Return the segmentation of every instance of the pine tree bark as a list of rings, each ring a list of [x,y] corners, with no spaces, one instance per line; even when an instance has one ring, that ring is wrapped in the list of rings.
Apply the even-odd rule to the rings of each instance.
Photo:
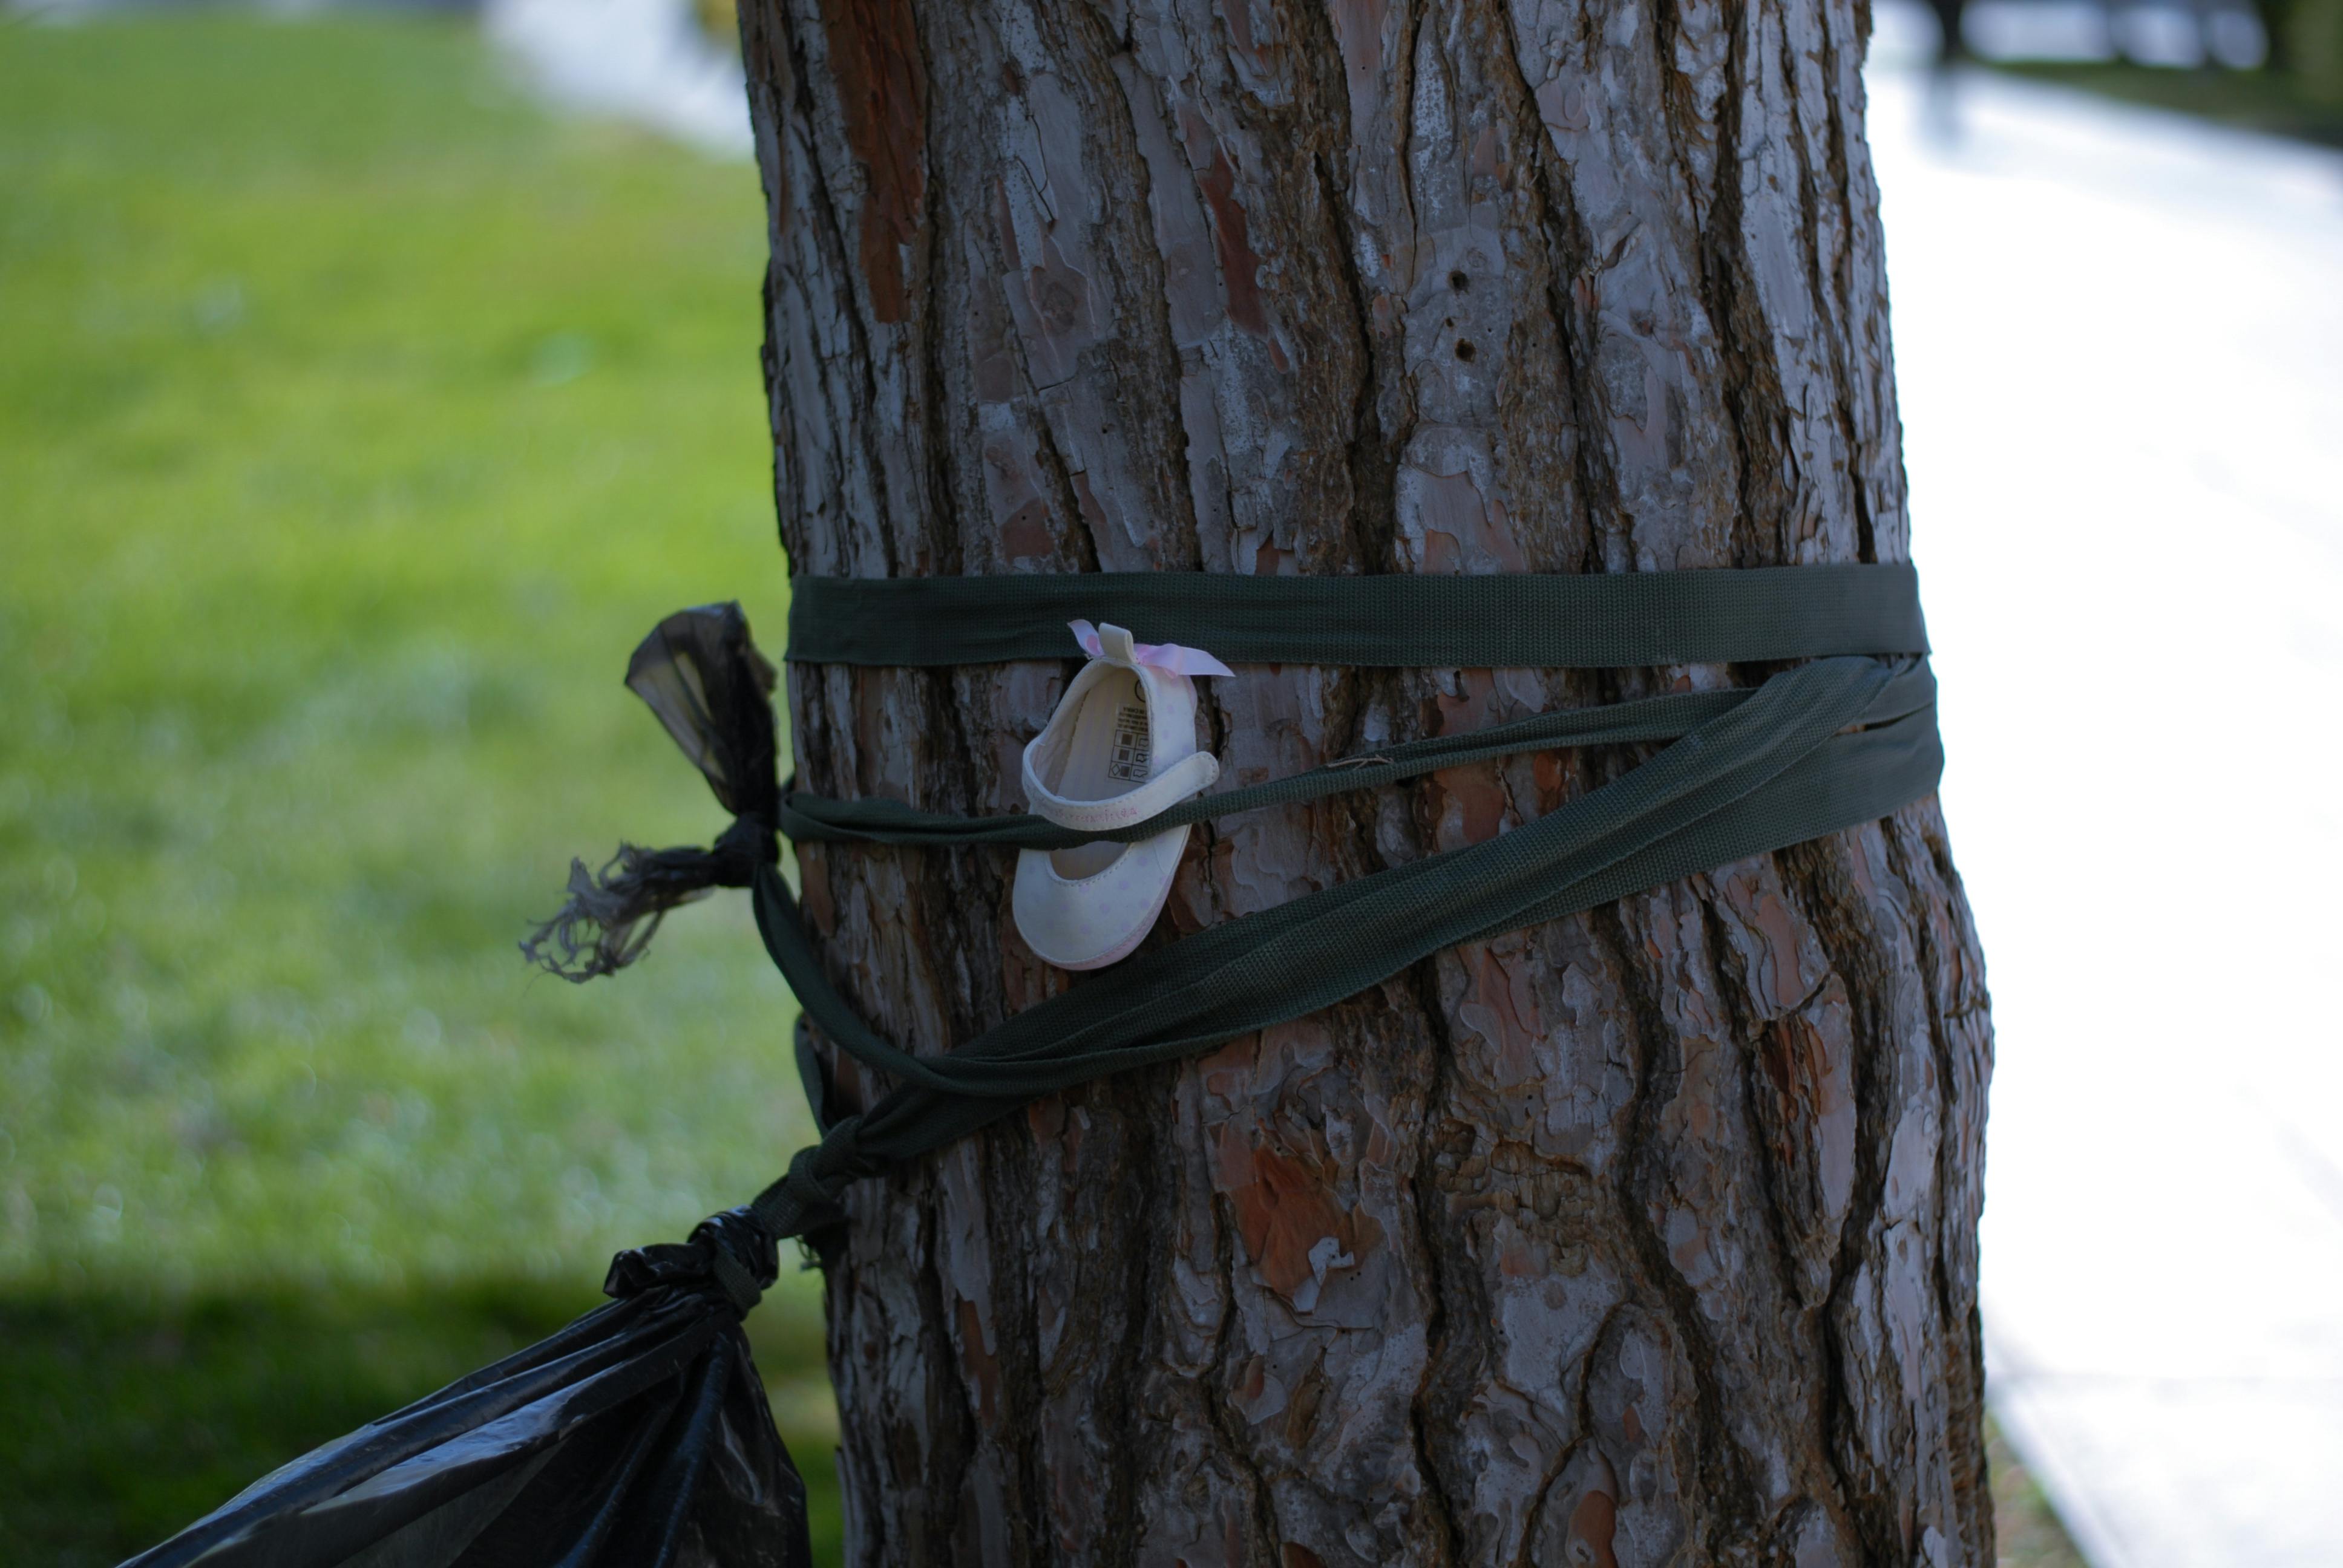
[[[827,1294],[854,1564],[1990,1564],[1975,1269],[1990,1035],[1980,955],[1933,799],[1879,822],[1431,960],[1347,1003],[1184,1063],[1090,1085],[851,1194],[851,1245]],[[781,532],[796,573],[1619,571],[1905,558],[1908,538],[1875,186],[1862,131],[1862,0],[749,0],[740,10],[771,234],[767,360]],[[1068,983],[1021,947],[1008,914],[1010,856],[809,848],[802,890],[833,975],[875,1025],[917,1050],[940,1051]],[[1505,829],[1632,766],[1635,756],[1565,751],[1198,830],[1155,941]],[[964,813],[1021,809],[1017,749],[1045,721],[1072,663],[937,671],[790,668],[789,709],[805,786]],[[1209,739],[1235,783],[1549,708],[1755,678],[1718,667],[1610,673],[1248,667],[1205,690]]]

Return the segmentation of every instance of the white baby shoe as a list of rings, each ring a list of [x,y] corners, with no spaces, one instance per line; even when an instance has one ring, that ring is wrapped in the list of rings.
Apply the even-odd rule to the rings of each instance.
[[[1232,675],[1232,671],[1211,655],[1175,645],[1140,645],[1124,628],[1069,623],[1091,660],[1075,677],[1046,728],[1023,751],[1022,778],[1031,810],[1060,826],[1085,829],[1126,827],[1146,819],[1212,785],[1220,770],[1214,757],[1195,748],[1195,674]],[[1011,907],[1019,932],[1036,954],[1059,968],[1079,970],[1101,968],[1125,957],[1146,936],[1166,900],[1190,829],[1185,825],[1137,842],[1099,841],[1061,850],[1021,850]]]

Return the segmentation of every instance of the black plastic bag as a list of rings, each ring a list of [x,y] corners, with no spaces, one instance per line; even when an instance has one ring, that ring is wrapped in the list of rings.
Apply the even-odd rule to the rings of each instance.
[[[751,1215],[734,1210],[703,1223],[687,1244],[629,1251],[614,1260],[605,1291],[618,1299],[535,1345],[280,1468],[176,1537],[131,1560],[124,1568],[810,1568],[804,1484],[776,1431],[739,1323],[746,1306],[774,1276],[775,1242]]]

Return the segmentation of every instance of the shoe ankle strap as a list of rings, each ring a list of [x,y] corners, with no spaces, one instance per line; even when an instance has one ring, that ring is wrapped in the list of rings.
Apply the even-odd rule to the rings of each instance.
[[[1027,748],[1022,767],[1023,783],[1031,811],[1060,826],[1087,832],[1128,827],[1145,820],[1212,786],[1221,771],[1216,758],[1200,750],[1178,760],[1141,786],[1123,795],[1095,800],[1071,800],[1057,795],[1042,785],[1034,769],[1031,747]]]

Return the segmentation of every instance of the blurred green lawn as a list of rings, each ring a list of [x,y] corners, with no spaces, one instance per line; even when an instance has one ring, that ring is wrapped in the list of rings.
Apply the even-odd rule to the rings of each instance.
[[[760,1187],[808,1131],[786,1047],[790,1002],[734,903],[679,917],[643,968],[586,990],[528,976],[512,943],[557,901],[568,858],[614,841],[699,842],[721,822],[699,779],[617,680],[635,638],[675,606],[737,595],[777,645],[785,586],[773,533],[757,345],[763,215],[753,173],[530,107],[468,30],[447,22],[146,18],[66,29],[0,23],[0,1564],[108,1564],[186,1523],[272,1465],[533,1339],[588,1306],[612,1250],[668,1238]],[[837,1560],[831,1412],[810,1279],[791,1276],[750,1321],[783,1428],[816,1492],[818,1556]],[[2006,1563],[2073,1563],[2036,1491],[1997,1449]]]
[[[588,1304],[613,1249],[679,1235],[775,1174],[807,1131],[786,1042],[790,1004],[734,900],[675,919],[641,970],[588,989],[529,976],[512,944],[558,900],[568,858],[616,841],[702,842],[723,820],[702,784],[618,679],[634,640],[670,608],[737,595],[776,644],[786,589],[774,535],[758,352],[764,220],[755,176],[624,130],[555,120],[525,101],[469,30],[447,22],[149,17],[66,28],[0,21],[0,1563],[109,1563],[185,1523],[276,1462],[539,1334]],[[751,1325],[810,1481],[830,1483],[816,1296],[793,1277]]]

